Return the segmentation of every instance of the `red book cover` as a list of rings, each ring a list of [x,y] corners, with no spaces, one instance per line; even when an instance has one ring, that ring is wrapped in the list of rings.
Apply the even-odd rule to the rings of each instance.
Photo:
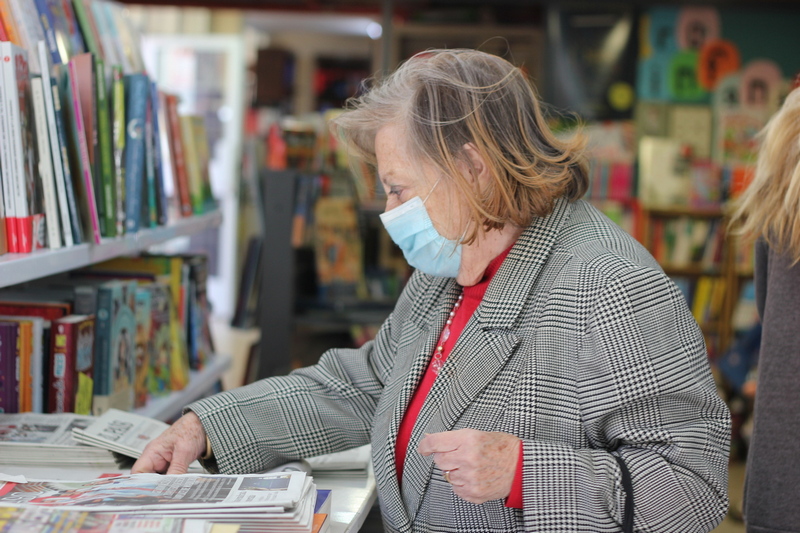
[[[177,191],[177,196],[179,200],[180,212],[182,216],[187,217],[193,214],[192,206],[190,196],[188,172],[186,166],[184,149],[182,141],[182,134],[180,121],[177,110],[178,102],[178,97],[173,94],[167,94],[165,99],[167,114],[167,118],[169,133],[168,137],[170,149],[175,187]]]
[[[74,412],[80,414],[90,414],[93,388],[93,374],[94,317],[85,315],[72,315],[53,321],[51,337],[51,361],[49,379],[50,390],[48,412],[55,413]]]

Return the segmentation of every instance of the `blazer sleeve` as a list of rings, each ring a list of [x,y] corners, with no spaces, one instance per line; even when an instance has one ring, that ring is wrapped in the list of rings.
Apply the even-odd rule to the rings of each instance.
[[[373,414],[383,388],[383,376],[387,370],[374,357],[377,348],[385,351],[391,342],[391,315],[383,325],[375,339],[358,349],[335,349],[327,351],[316,365],[296,370],[286,376],[272,377],[192,403],[186,407],[198,415],[212,444],[214,462],[205,466],[210,470],[225,473],[250,473],[263,471],[285,462],[368,444]],[[382,358],[383,365],[389,362],[387,358]]]
[[[620,468],[612,454],[622,457],[632,475],[635,531],[709,531],[722,520],[727,510],[727,475],[730,417],[727,407],[719,397],[709,369],[703,337],[678,288],[658,269],[639,267],[582,289],[587,317],[577,364],[579,410],[589,446],[578,448],[560,443],[529,440],[523,442],[524,461],[523,516],[528,531],[561,531],[568,522],[575,531],[620,531],[625,501]]]

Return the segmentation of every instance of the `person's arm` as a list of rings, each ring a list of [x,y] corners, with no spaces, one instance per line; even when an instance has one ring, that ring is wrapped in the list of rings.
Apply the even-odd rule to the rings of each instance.
[[[727,509],[727,470],[730,423],[729,411],[718,395],[710,373],[703,338],[678,289],[662,273],[654,269],[632,269],[599,287],[586,289],[594,303],[587,321],[587,329],[578,359],[577,389],[584,428],[590,447],[580,449],[556,442],[523,440],[523,513],[526,531],[556,531],[568,516],[574,520],[574,530],[619,530],[623,518],[625,493],[622,487],[620,467],[612,454],[620,455],[632,475],[634,499],[634,528],[638,531],[710,531],[724,516]]]

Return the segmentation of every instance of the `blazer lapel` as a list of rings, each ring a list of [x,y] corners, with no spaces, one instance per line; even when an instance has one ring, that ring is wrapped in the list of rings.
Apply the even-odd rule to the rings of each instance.
[[[519,343],[519,339],[513,332],[513,326],[526,304],[540,271],[550,255],[557,236],[571,212],[571,204],[559,198],[549,216],[537,219],[520,237],[490,284],[480,305],[460,336],[427,397],[412,434],[403,475],[403,497],[411,519],[415,517],[430,480],[434,464],[433,457],[423,457],[415,451],[424,434],[452,430],[463,412],[498,374]],[[404,404],[400,416],[406,410]],[[426,362],[431,356],[426,353]],[[435,326],[442,328],[443,322]]]

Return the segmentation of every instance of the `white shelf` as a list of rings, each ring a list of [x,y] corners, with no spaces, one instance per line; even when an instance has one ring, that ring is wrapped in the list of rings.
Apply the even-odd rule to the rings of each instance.
[[[165,226],[140,230],[139,232],[116,238],[103,239],[101,244],[82,244],[71,247],[53,250],[45,249],[26,254],[7,254],[0,256],[0,287],[5,287],[72,270],[117,257],[137,254],[157,244],[182,236],[192,235],[220,225],[223,217],[218,210],[210,213],[177,220]]]
[[[222,375],[231,365],[232,359],[231,355],[217,354],[203,370],[191,372],[189,384],[183,390],[175,391],[164,397],[150,399],[146,406],[135,410],[138,414],[165,421],[175,419],[181,415],[183,407],[203,397],[212,390],[216,383],[220,380]]]

